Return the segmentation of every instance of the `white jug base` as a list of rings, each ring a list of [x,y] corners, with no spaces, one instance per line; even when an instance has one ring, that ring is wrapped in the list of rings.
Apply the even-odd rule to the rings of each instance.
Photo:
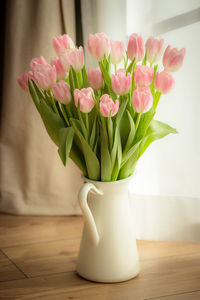
[[[132,272],[132,273],[122,277],[123,276],[115,276],[111,278],[101,277],[95,276],[91,276],[83,272],[81,272],[78,270],[76,270],[76,273],[81,277],[90,281],[96,282],[107,283],[117,283],[127,281],[132,279],[139,275],[140,271],[140,268],[139,263],[138,265],[135,269],[135,272]]]

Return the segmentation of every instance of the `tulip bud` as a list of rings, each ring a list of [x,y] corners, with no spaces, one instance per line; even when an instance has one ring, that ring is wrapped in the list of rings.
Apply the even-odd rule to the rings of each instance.
[[[82,71],[80,70],[83,68],[84,64],[84,58],[83,47],[80,46],[78,49],[75,48],[68,51],[67,54],[67,58],[70,66],[71,65],[73,67],[76,72]]]
[[[75,48],[74,42],[73,41],[69,35],[64,34],[64,35],[61,36],[61,35],[57,37],[54,37],[52,41],[53,43],[54,48],[57,54],[60,55],[66,50],[70,49]]]
[[[51,89],[54,85],[56,82],[56,70],[55,66],[52,66],[48,64],[44,65],[36,65],[33,70],[33,75],[35,80],[42,89],[47,90]]]
[[[102,74],[100,68],[98,67],[95,69],[93,69],[89,67],[88,70],[88,80],[91,87],[96,90],[100,90],[102,88],[103,84],[104,83]]]
[[[149,86],[151,83],[153,79],[154,71],[154,69],[150,67],[146,66],[137,65],[134,71],[134,79],[137,85],[142,86]]]
[[[28,81],[29,79],[33,79],[33,75],[32,71],[28,71],[30,72],[27,72],[23,74],[18,78],[17,77],[17,81],[20,86],[24,91],[28,92],[29,90],[28,85]]]
[[[119,101],[117,100],[113,101],[111,97],[107,94],[104,94],[100,99],[100,110],[101,114],[105,117],[113,116],[118,112],[119,106]]]
[[[124,54],[124,43],[120,41],[110,41],[111,45],[111,63],[114,64],[118,64],[122,61]]]
[[[168,93],[171,90],[175,83],[171,73],[169,71],[165,70],[161,72],[156,74],[155,80],[154,83],[156,90],[164,94]]]
[[[66,73],[69,72],[70,69],[70,65],[68,56],[68,52],[69,50],[64,52],[60,55],[60,59],[64,69]]]
[[[171,46],[168,46],[165,51],[163,57],[163,64],[164,68],[171,72],[173,72],[178,71],[181,67],[183,63],[184,55],[185,57],[186,50],[187,49],[183,48],[180,50],[176,49],[178,48],[172,48],[171,50]]]
[[[33,58],[30,63],[30,67],[32,71],[34,69],[36,65],[40,64],[43,65],[47,64],[47,63],[44,57],[42,56],[41,55],[39,59],[37,58]]]
[[[126,94],[129,91],[131,83],[131,75],[129,72],[126,76],[126,71],[124,69],[120,69],[114,74],[112,74],[111,79],[111,83],[113,91],[117,94],[122,95]]]
[[[138,113],[144,113],[148,111],[152,106],[153,102],[153,98],[149,86],[145,86],[141,87],[140,86],[136,86],[133,92],[132,97],[132,103],[134,110]]]
[[[129,59],[131,60],[135,59],[137,61],[141,61],[143,59],[145,51],[144,46],[143,38],[142,37],[137,35],[138,34],[132,34],[129,39],[127,50],[127,54]]]
[[[68,104],[70,103],[71,99],[71,92],[70,88],[67,83],[63,80],[58,81],[53,87],[53,93],[56,99],[60,102],[67,105]]]
[[[62,80],[64,80],[66,76],[66,72],[64,68],[60,59],[61,58],[55,57],[51,59],[51,63],[50,63],[52,67],[54,65],[56,69],[56,75],[57,81],[64,79]]]
[[[93,100],[94,94],[93,89],[89,87],[90,88],[84,88],[80,90],[76,89],[74,91],[74,101],[77,108],[80,104],[80,111],[84,112],[85,113],[89,113],[93,108],[95,104],[94,99]]]
[[[107,58],[110,52],[110,41],[105,33],[97,33],[93,35],[91,33],[88,38],[88,48],[92,56],[99,61],[103,60],[105,55]]]
[[[147,41],[145,46],[146,48],[146,55],[147,61],[151,64],[155,63],[155,62],[159,61],[160,57],[161,57],[162,49],[164,44],[164,40],[162,39],[156,39],[152,37],[150,37]]]

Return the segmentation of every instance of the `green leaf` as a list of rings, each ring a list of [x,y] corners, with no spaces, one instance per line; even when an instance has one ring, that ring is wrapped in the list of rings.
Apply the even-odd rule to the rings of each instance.
[[[114,142],[113,147],[111,152],[111,156],[112,168],[113,168],[115,163],[117,152],[118,145],[118,141],[120,134],[119,129],[120,131],[120,122],[121,120],[126,107],[127,103],[128,100],[124,100],[120,106],[119,110],[117,114],[116,121],[116,126],[114,136]]]
[[[77,73],[76,74],[78,86],[78,89],[81,89],[83,85],[83,83],[82,72],[80,71]]]
[[[76,85],[75,80],[73,75],[73,71],[72,67],[70,67],[69,74],[69,82],[71,90],[72,96],[74,91],[76,89]]]
[[[75,88],[75,89],[79,89],[78,78],[77,77],[77,73],[76,72],[72,66],[70,66],[70,71],[71,69],[73,77]]]
[[[130,148],[133,143],[135,132],[135,124],[131,115],[129,111],[127,109],[128,118],[130,127],[129,134],[126,144],[125,148],[123,152],[123,154],[127,153],[127,152]]]
[[[140,146],[140,150],[139,157],[141,156],[152,142],[158,139],[160,139],[166,136],[171,133],[177,133],[176,129],[162,122],[156,120],[152,120],[150,125],[147,131],[146,136],[142,142]]]
[[[73,143],[74,131],[72,127],[67,127],[69,128],[61,128],[59,132],[59,147],[58,152],[62,161],[64,165],[66,165],[68,157],[69,157],[70,151]]]
[[[122,149],[121,140],[120,133],[119,133],[118,137],[118,141],[117,145],[118,143],[117,150],[117,155],[115,163],[112,174],[112,181],[116,181],[118,177],[119,172],[121,167],[122,157]]]
[[[86,72],[85,64],[82,70],[83,83],[83,87],[86,88],[89,86],[88,79],[87,70]]]
[[[147,55],[146,52],[142,62],[142,65],[146,65],[147,59]]]
[[[110,181],[111,179],[112,166],[111,162],[111,158],[109,150],[108,138],[105,121],[103,117],[100,119],[102,120],[100,129],[101,137],[101,181]]]
[[[129,150],[126,154],[122,156],[122,162],[121,166],[123,166],[129,159],[132,155],[134,155],[138,148],[141,142],[140,140],[139,142],[129,149]]]
[[[124,113],[125,109],[127,105],[128,99],[124,100],[122,101],[124,102],[122,102],[118,111],[116,121],[116,125],[119,125],[120,122]]]
[[[69,156],[72,160],[78,167],[83,173],[84,176],[87,176],[87,172],[85,163],[84,158],[82,153],[77,146],[73,143],[73,145],[71,149],[70,154]]]
[[[30,81],[29,79],[28,83],[29,91],[31,95],[33,101],[38,111],[39,113],[40,111],[40,98],[36,92],[33,86],[34,82],[33,80]]]
[[[92,131],[90,137],[89,143],[91,148],[94,149],[95,140],[96,136],[96,115],[95,117],[93,123]]]
[[[135,152],[134,153],[123,166],[120,171],[118,179],[124,179],[132,175],[133,173],[138,159],[139,147],[137,147]]]
[[[135,59],[133,59],[133,62],[132,60],[128,67],[126,71],[126,74],[131,73],[132,73],[133,66],[135,61]]]
[[[88,133],[82,117],[82,112],[80,110],[80,104],[79,102],[77,110],[80,123],[81,127],[81,132],[83,135],[86,141],[88,141]]]
[[[75,119],[70,119],[74,130],[80,141],[82,148],[83,156],[84,154],[85,161],[87,168],[88,177],[93,180],[99,180],[100,178],[100,166],[99,161],[97,157],[88,144],[81,133],[80,128],[80,121]]]
[[[120,133],[121,139],[122,149],[124,149],[130,132],[130,127],[129,120],[127,114],[127,112],[125,111],[120,122],[119,129],[120,127]]]
[[[61,128],[66,127],[65,124],[65,123],[59,116],[55,114],[49,106],[43,101],[40,104],[39,108],[40,114],[46,129],[50,137],[57,146],[59,146],[60,141],[59,140],[59,132]]]
[[[142,139],[146,134],[146,132],[155,114],[153,107],[149,110],[149,111],[141,115],[140,122],[136,133],[135,136],[134,142],[136,143]]]
[[[39,99],[44,99],[44,95],[43,95],[42,91],[35,82],[34,80],[31,80],[33,84],[35,90],[37,94]]]
[[[98,63],[100,64],[99,65],[104,79],[105,84],[107,85],[108,91],[108,92],[111,96],[113,100],[116,100],[117,98],[117,96],[112,89],[111,84],[111,78],[109,73],[106,69],[103,64],[103,61],[102,61]]]
[[[113,144],[113,122],[111,117],[108,117],[107,120],[108,133],[109,147],[110,151],[112,150]]]

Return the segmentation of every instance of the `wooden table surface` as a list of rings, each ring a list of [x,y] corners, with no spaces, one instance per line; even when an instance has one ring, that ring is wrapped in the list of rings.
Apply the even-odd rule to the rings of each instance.
[[[149,300],[200,300],[200,244],[180,242],[166,242],[138,241],[138,245],[141,264],[141,272],[139,276],[134,279],[122,283],[110,284],[94,283],[80,278],[75,272],[76,261],[83,223],[82,217],[44,217],[12,216],[2,214],[0,217],[0,299],[4,300],[11,299],[54,299],[59,300],[72,299],[95,300],[138,300],[142,299]]]

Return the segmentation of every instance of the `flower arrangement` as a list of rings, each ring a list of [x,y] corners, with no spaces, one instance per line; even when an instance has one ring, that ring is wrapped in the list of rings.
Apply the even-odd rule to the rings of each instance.
[[[169,92],[175,83],[171,72],[177,71],[182,65],[185,54],[185,49],[178,50],[169,46],[165,50],[163,57],[163,70],[159,73],[157,63],[161,57],[164,41],[150,37],[145,44],[142,37],[136,34],[130,36],[126,50],[123,42],[110,40],[105,33],[89,34],[88,43],[88,49],[92,56],[98,61],[99,67],[95,69],[89,68],[87,72],[84,63],[84,53],[82,47],[76,48],[70,36],[64,35],[53,38],[53,45],[58,56],[52,59],[49,65],[42,55],[39,59],[33,58],[30,63],[30,71],[18,78],[18,82],[22,89],[29,92],[46,128],[49,135],[58,148],[58,152],[64,165],[66,165],[69,156],[87,178],[100,181],[114,181],[126,178],[133,174],[137,161],[153,141],[162,138],[171,133],[177,133],[175,129],[164,123],[154,119],[156,111],[161,95]],[[124,62],[123,68],[117,67]],[[113,75],[110,69],[114,69]]]

